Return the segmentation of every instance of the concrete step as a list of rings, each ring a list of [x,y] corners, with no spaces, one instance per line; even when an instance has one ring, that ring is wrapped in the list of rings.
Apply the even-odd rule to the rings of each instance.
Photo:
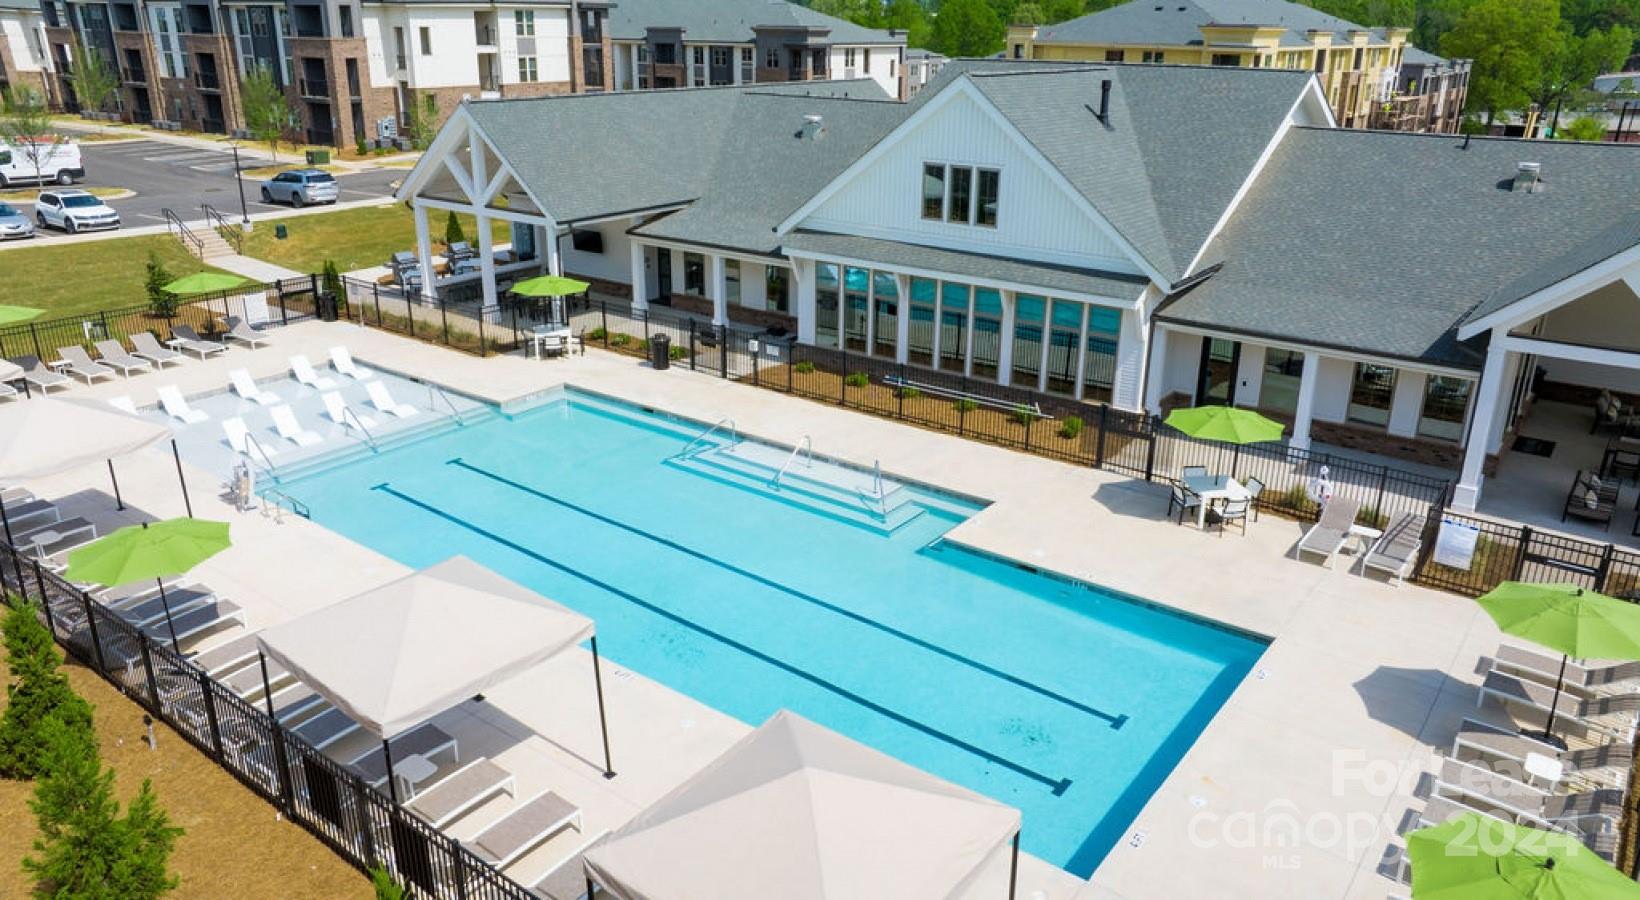
[[[811,478],[794,478],[789,474],[777,485],[773,480],[776,470],[723,451],[732,445],[723,445],[705,452],[670,458],[667,463],[702,477],[765,496],[796,507],[884,535],[890,535],[925,512],[921,506],[909,500],[908,496],[880,507],[873,501],[861,496],[850,487]]]

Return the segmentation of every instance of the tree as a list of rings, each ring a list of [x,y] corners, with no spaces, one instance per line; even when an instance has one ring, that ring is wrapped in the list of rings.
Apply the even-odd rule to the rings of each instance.
[[[158,317],[169,318],[175,315],[178,302],[176,296],[164,288],[172,281],[172,276],[154,252],[150,251],[145,266],[144,288],[148,301],[151,314]]]
[[[991,55],[1001,49],[1007,28],[987,0],[944,0],[932,24],[932,37],[934,48],[945,55],[955,57],[975,57]]]
[[[378,864],[370,867],[368,871],[375,894],[376,900],[406,900],[407,894],[406,889],[395,880],[385,866]]]
[[[36,182],[40,182],[42,165],[66,142],[66,138],[53,130],[51,115],[42,96],[32,88],[24,86],[7,91],[0,98],[0,139],[33,168]],[[0,188],[5,186],[4,178],[0,175]]]
[[[454,211],[448,214],[445,227],[445,245],[451,245],[458,242],[463,242],[467,240],[460,221]]]
[[[1055,24],[1079,17],[1085,14],[1086,6],[1081,0],[1045,0],[1042,6],[1046,24]]]
[[[334,260],[326,258],[323,265],[320,278],[324,293],[332,297],[339,298],[344,297],[344,287],[341,274]]]
[[[881,24],[882,28],[902,30],[907,33],[907,45],[915,47],[928,47],[931,42],[931,33],[927,15],[922,5],[916,0],[889,0],[882,15]]]
[[[104,112],[112,99],[117,95],[120,83],[120,76],[100,52],[88,50],[79,42],[72,47],[72,66],[67,76],[68,81],[80,103],[82,115],[88,110],[94,112]]]
[[[1591,116],[1580,116],[1568,123],[1566,127],[1555,131],[1554,137],[1558,139],[1586,141],[1600,141],[1604,139],[1606,134],[1606,126],[1601,120]]]
[[[1532,99],[1545,111],[1553,109],[1552,128],[1558,131],[1560,107],[1581,92],[1586,94],[1596,76],[1621,67],[1633,42],[1633,32],[1623,26],[1615,26],[1605,31],[1591,31],[1583,35],[1576,34],[1568,24],[1562,22],[1560,40],[1553,53],[1546,61],[1538,84],[1532,92]]]
[[[417,93],[411,91],[406,115],[408,120],[405,133],[416,150],[425,151],[437,134],[439,111],[436,96],[430,92]]]
[[[156,898],[174,889],[180,880],[168,870],[168,859],[184,829],[172,825],[152,789],[151,780],[145,779],[136,797],[130,802],[120,828],[122,854],[117,859],[110,878],[115,895],[124,898]]]
[[[247,131],[253,139],[268,144],[275,163],[279,144],[291,128],[291,123],[298,120],[299,114],[277,82],[271,69],[264,65],[253,65],[241,78],[239,83],[243,113]]]
[[[37,607],[31,603],[19,603],[9,608],[3,622],[4,644],[13,681],[8,690],[9,700],[0,722],[0,776],[26,780],[38,777],[47,770],[50,744],[47,738],[47,723],[55,719],[59,725],[89,735],[91,716],[89,705],[75,694],[59,667],[59,660],[52,636],[39,620]]]
[[[1463,11],[1453,29],[1441,39],[1441,51],[1444,56],[1472,59],[1468,104],[1472,110],[1485,113],[1489,125],[1502,112],[1524,108],[1531,100],[1531,90],[1540,83],[1545,62],[1552,58],[1561,41],[1558,0],[1478,0]]]

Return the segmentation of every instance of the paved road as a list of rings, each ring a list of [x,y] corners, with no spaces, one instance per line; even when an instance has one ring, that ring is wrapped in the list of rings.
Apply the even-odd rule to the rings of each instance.
[[[239,195],[235,182],[231,151],[184,147],[160,141],[141,140],[101,144],[87,143],[81,145],[87,176],[83,186],[119,187],[137,191],[136,196],[110,202],[121,214],[125,228],[163,224],[162,208],[171,208],[186,221],[201,217],[200,205],[207,202],[231,219],[239,213]],[[406,170],[382,169],[338,176],[342,201],[358,201],[390,195],[394,185],[405,176]],[[259,181],[245,180],[245,201],[249,212],[254,213],[286,208],[260,203],[258,192]],[[240,164],[247,169],[273,164],[266,151],[240,150]],[[300,158],[282,152],[279,163],[297,167]],[[45,240],[59,239],[61,233],[44,229],[41,233]]]

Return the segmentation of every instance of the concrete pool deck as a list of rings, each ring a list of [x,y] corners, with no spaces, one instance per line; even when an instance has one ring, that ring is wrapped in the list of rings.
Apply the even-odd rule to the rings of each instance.
[[[989,501],[992,505],[950,533],[950,539],[1274,638],[1273,644],[1088,882],[1029,857],[1021,867],[1020,898],[1271,896],[1378,898],[1405,891],[1376,872],[1405,810],[1422,805],[1410,792],[1474,704],[1478,661],[1496,647],[1499,634],[1489,618],[1470,600],[1410,585],[1395,587],[1351,572],[1289,557],[1301,526],[1270,515],[1250,525],[1247,535],[1208,536],[1165,519],[1166,494],[1160,487],[680,370],[658,373],[630,357],[590,350],[587,355],[539,362],[514,356],[481,359],[376,331],[314,322],[275,330],[273,346],[59,393],[67,397],[131,395],[140,406],[154,403],[156,386],[174,382],[188,395],[221,390],[229,369],[245,366],[256,379],[278,376],[293,352],[325,360],[329,346],[346,342],[358,360],[504,404],[567,384],[707,422],[731,415],[743,433],[790,445],[811,434],[816,452]],[[550,786],[586,810],[586,835],[560,834],[512,871],[526,883],[604,828],[614,828],[709,761],[750,728],[633,672],[606,677],[617,779],[602,780],[589,659],[574,652],[436,720],[461,740],[464,760],[485,752],[518,774],[522,796]],[[196,515],[232,521],[235,547],[199,567],[196,576],[245,608],[252,627],[265,627],[398,577],[403,566],[302,519],[236,513],[218,497],[218,477],[186,465]],[[105,469],[92,467],[27,484],[42,496],[67,498],[70,512],[110,525],[183,513],[169,454],[155,451],[115,461],[130,511],[114,513]],[[494,816],[482,809],[451,830],[459,838]]]

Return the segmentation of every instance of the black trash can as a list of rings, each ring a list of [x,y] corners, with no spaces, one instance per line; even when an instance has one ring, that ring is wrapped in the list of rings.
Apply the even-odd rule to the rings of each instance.
[[[670,340],[668,335],[664,333],[656,333],[651,336],[649,348],[652,367],[657,370],[665,370],[669,368],[670,362]]]
[[[315,297],[316,315],[321,321],[334,322],[339,319],[339,304],[338,299],[334,294],[320,293]]]

